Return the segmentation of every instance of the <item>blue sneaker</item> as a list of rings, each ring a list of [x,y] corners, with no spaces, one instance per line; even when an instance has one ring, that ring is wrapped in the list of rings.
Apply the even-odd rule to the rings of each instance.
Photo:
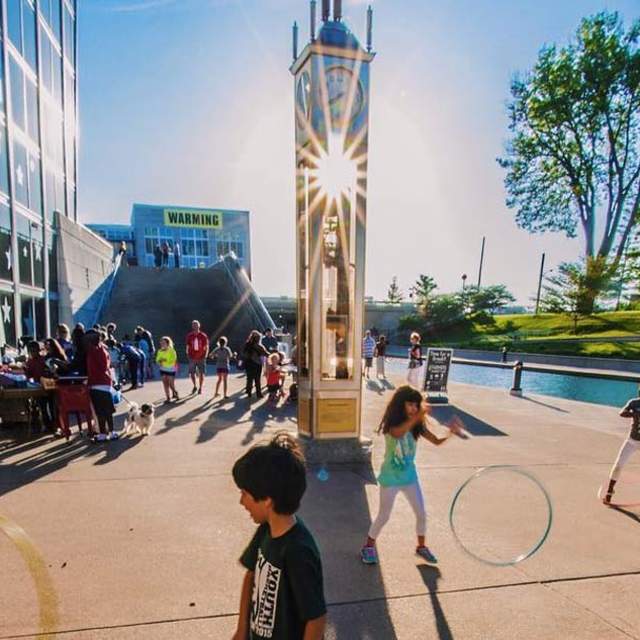
[[[361,550],[361,558],[363,563],[368,564],[378,564],[378,558],[376,549],[372,546],[364,546]]]
[[[431,564],[437,564],[438,562],[437,558],[433,554],[426,546],[416,547],[416,554],[423,558],[427,562]]]

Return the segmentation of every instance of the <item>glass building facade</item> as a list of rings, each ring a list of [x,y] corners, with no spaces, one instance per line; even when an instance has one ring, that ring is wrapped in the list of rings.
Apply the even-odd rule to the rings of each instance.
[[[44,337],[57,322],[58,304],[55,211],[77,223],[76,177],[77,173],[77,45],[76,0],[0,0],[1,33],[0,77],[2,81],[0,96],[0,317],[0,344],[15,344],[16,339],[25,335]]]
[[[130,226],[118,224],[86,224],[88,228],[112,243],[116,249],[122,240],[127,242],[129,262],[143,267],[154,267],[154,248],[166,242],[172,252],[176,243],[180,244],[180,268],[205,268],[211,266],[232,251],[250,277],[251,273],[250,228],[250,213],[246,211],[222,209],[208,209],[184,206],[141,204],[133,204]],[[175,262],[171,256],[168,267],[172,268]]]

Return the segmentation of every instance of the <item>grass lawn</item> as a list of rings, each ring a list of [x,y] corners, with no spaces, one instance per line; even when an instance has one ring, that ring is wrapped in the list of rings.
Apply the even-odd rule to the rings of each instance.
[[[459,327],[441,334],[437,338],[441,342],[461,347],[497,350],[506,344],[511,350],[538,353],[640,359],[640,342],[617,342],[615,338],[640,336],[640,311],[624,311],[599,313],[579,319],[577,329],[575,333],[573,318],[564,314],[544,314],[500,315],[494,316],[492,322],[474,322],[466,327]],[[593,342],[575,342],[585,338],[599,338]]]

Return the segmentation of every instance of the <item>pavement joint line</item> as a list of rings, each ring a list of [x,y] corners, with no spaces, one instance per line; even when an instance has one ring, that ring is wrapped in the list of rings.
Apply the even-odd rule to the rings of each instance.
[[[640,575],[640,569],[634,571],[620,572],[605,574],[536,580],[532,580],[474,587],[466,587],[451,589],[440,589],[418,593],[414,593],[336,602],[327,602],[327,608],[415,598],[420,598],[433,594],[443,595],[503,589],[536,585],[545,586],[562,583]],[[202,620],[212,620],[238,616],[239,612],[227,612],[223,613],[179,618],[173,618],[124,624],[58,630],[50,633],[50,635],[60,635],[101,630],[129,628],[164,624],[181,623]],[[624,630],[619,628],[578,602],[574,602],[578,606],[589,611],[629,637],[636,638]],[[33,638],[34,633],[0,636],[0,640],[15,640],[23,638]],[[567,597],[553,589],[554,593]]]

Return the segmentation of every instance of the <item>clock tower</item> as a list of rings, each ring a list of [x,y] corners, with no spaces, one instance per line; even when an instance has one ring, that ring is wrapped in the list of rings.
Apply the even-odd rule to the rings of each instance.
[[[369,99],[369,67],[374,55],[371,50],[372,9],[367,11],[367,45],[365,50],[342,20],[342,0],[334,0],[332,18],[330,14],[330,0],[322,0],[322,24],[316,35],[316,0],[311,0],[310,42],[298,54],[298,25],[293,26],[293,62],[290,69],[294,77],[296,163],[297,287],[297,353],[299,394],[298,415],[299,434],[307,440],[307,451],[319,451],[319,458],[356,459],[368,455],[369,448],[361,436],[362,340],[363,336]],[[333,456],[321,441],[332,441],[338,454]]]

